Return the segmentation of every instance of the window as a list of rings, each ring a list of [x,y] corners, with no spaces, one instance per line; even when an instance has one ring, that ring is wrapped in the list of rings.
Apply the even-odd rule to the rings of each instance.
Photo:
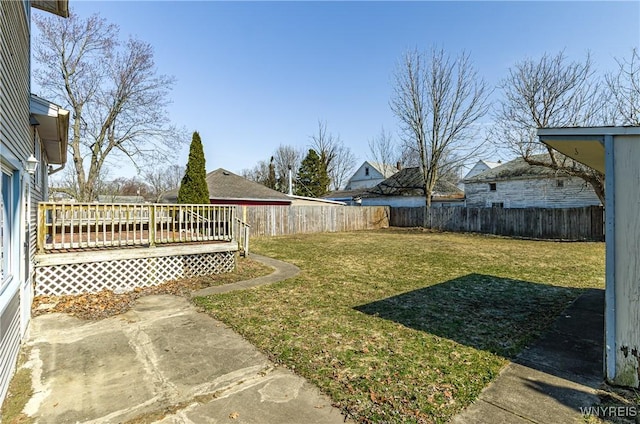
[[[492,191],[496,191],[496,187],[497,189],[496,183],[489,183],[489,190]]]
[[[34,179],[36,189],[41,189],[43,185],[44,173],[45,169],[44,165],[42,161],[42,152],[41,141],[39,137],[37,137],[34,143],[35,152],[33,153],[38,161],[38,165],[36,169],[36,173]]]
[[[14,218],[12,211],[14,207],[13,196],[13,175],[8,170],[2,169],[1,174],[2,199],[0,219],[0,239],[2,260],[1,261],[1,278],[0,283],[2,288],[8,280],[12,273],[12,230]]]
[[[493,202],[491,205],[492,208],[504,208],[504,202]]]
[[[368,167],[366,167],[365,170],[365,176],[369,176],[370,172]]]
[[[564,180],[560,179],[557,179],[556,182],[556,187],[559,188],[563,188],[564,186]]]

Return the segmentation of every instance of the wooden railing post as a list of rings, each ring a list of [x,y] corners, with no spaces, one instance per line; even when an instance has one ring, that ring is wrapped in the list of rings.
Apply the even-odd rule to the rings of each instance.
[[[37,235],[37,249],[38,253],[44,253],[44,249],[46,240],[46,232],[47,234],[46,225],[46,209],[45,204],[39,202],[38,207]]]
[[[249,226],[244,225],[243,231],[244,229],[244,234],[243,239],[244,237],[243,244],[244,255],[246,258],[249,254],[249,244],[250,230]]]
[[[150,247],[155,247],[156,223],[156,205],[154,204],[149,206],[149,243]]]

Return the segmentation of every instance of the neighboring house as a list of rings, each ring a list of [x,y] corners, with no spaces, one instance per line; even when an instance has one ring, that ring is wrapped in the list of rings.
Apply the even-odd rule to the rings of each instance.
[[[518,158],[509,162],[464,179],[466,200],[466,207],[543,208],[564,208],[600,205],[602,204],[590,185],[583,180],[543,166],[531,166],[522,158]],[[535,159],[544,160],[548,155],[539,155]]]
[[[308,205],[331,206],[343,206],[345,203],[319,198],[314,198],[285,194],[267,187],[262,184],[249,180],[224,169],[220,168],[207,174],[206,178],[211,204],[218,204],[248,206],[293,206]],[[162,201],[166,203],[177,203],[179,189],[177,188],[163,194]]]
[[[48,174],[60,169],[65,164],[69,116],[69,112],[54,104],[30,94],[30,6],[36,7],[63,17],[68,17],[68,2],[64,0],[36,1],[0,1],[0,106],[0,134],[1,202],[0,227],[1,261],[0,302],[0,403],[4,400],[10,379],[13,374],[20,345],[28,327],[33,293],[33,259],[35,252],[37,202],[47,199]]]
[[[206,180],[209,191],[210,203],[215,204],[240,205],[250,206],[263,205],[271,205],[288,206],[292,204],[292,199],[285,194],[269,188],[259,183],[252,181],[221,168],[211,172],[206,175]],[[178,188],[177,188],[163,194],[163,201],[169,203],[176,203],[178,195]]]
[[[463,180],[470,178],[479,174],[487,170],[492,169],[496,167],[501,165],[501,161],[496,162],[492,162],[483,160],[479,160],[470,170],[463,178]]]
[[[343,190],[333,191],[322,196],[321,198],[332,201],[341,202],[347,205],[352,206],[358,206],[362,204],[362,197],[368,193],[368,189],[358,189],[354,190]]]
[[[98,203],[133,203],[138,204],[145,203],[145,199],[143,196],[131,195],[98,195],[96,199]]]
[[[364,206],[418,207],[425,206],[425,198],[422,174],[419,167],[412,167],[400,170],[374,187],[367,189],[332,192],[322,197],[327,199],[346,202],[350,204],[356,204]],[[432,207],[451,206],[464,206],[464,193],[453,184],[444,181],[437,183],[432,196]]]
[[[365,161],[348,181],[345,187],[346,191],[368,188],[372,188],[386,179],[390,177],[398,171],[398,167],[386,164],[382,164],[375,162]]]
[[[423,176],[419,167],[411,167],[403,169],[368,191],[362,198],[362,205],[370,206],[417,207],[425,206],[425,194],[423,186]],[[445,181],[438,181],[432,193],[431,202],[432,207],[461,206],[464,204],[464,194],[455,184]]]

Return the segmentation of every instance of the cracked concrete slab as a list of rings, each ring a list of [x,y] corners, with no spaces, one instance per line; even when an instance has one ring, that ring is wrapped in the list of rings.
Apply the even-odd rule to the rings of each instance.
[[[27,345],[32,354],[27,366],[32,368],[34,395],[23,411],[38,423],[121,423],[126,421],[173,423],[213,423],[224,422],[249,423],[343,423],[345,418],[318,389],[299,376],[286,369],[277,367],[252,345],[223,324],[200,312],[184,298],[166,295],[139,298],[136,306],[125,314],[95,322],[84,321],[64,314],[46,314],[33,319]]]

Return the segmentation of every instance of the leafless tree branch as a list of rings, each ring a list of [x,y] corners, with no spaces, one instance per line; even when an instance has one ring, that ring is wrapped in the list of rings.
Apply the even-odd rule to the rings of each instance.
[[[78,187],[78,200],[91,201],[96,197],[100,176],[108,158],[120,155],[129,159],[138,167],[138,160],[146,160],[150,154],[164,156],[172,154],[176,146],[186,142],[185,131],[170,124],[166,109],[171,88],[175,81],[172,77],[157,74],[151,45],[133,38],[120,44],[118,27],[95,15],[84,19],[72,12],[69,19],[59,19],[55,17],[33,16],[41,34],[35,46],[35,57],[38,67],[35,73],[35,80],[46,94],[73,111],[73,120],[69,148]]]

